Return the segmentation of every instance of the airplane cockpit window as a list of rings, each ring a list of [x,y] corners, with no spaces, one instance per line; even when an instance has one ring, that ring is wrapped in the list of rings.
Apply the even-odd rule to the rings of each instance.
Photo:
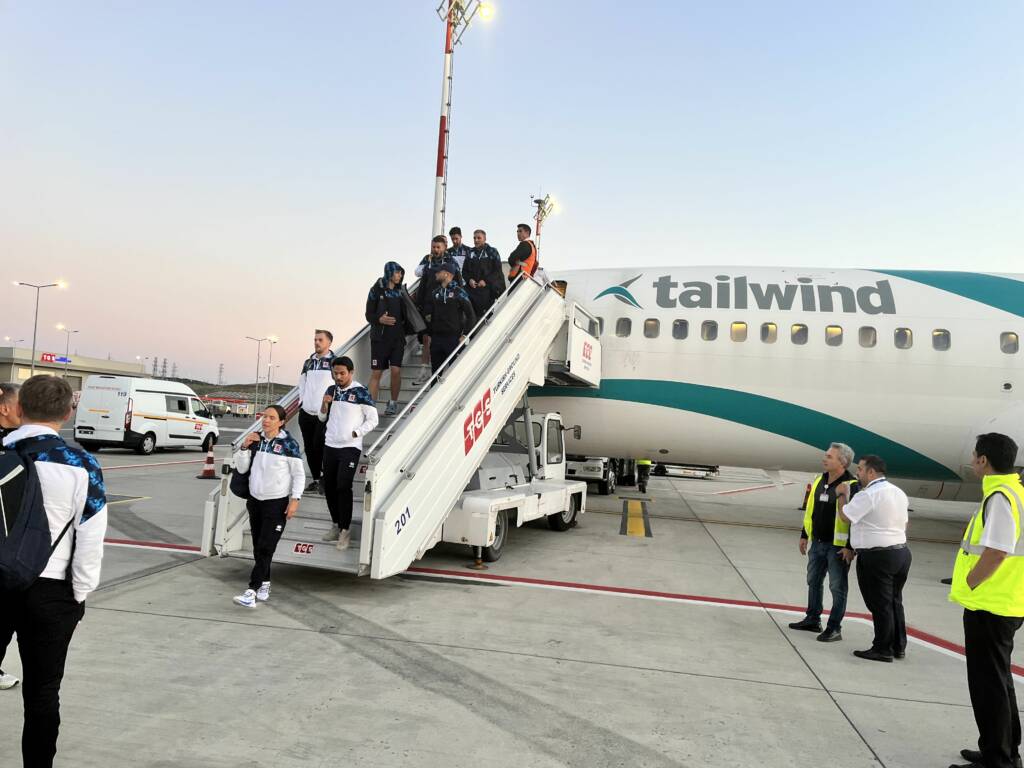
[[[760,337],[762,342],[771,344],[776,343],[778,336],[778,328],[777,324],[768,322],[761,325],[760,332]]]
[[[911,329],[903,327],[895,329],[894,338],[895,346],[899,349],[910,349],[913,344],[913,333]]]
[[[748,328],[747,323],[738,321],[731,322],[730,331],[730,336],[732,341],[737,342],[742,342],[747,340]]]
[[[657,319],[653,319],[649,318],[644,321],[644,334],[645,338],[658,338],[660,331],[660,321]]]
[[[828,325],[825,330],[825,339],[826,345],[835,347],[841,345],[843,341],[843,330],[841,326],[835,325]]]
[[[793,324],[791,327],[791,340],[793,344],[800,345],[806,344],[808,340],[808,327],[803,324]]]
[[[688,335],[688,321],[684,319],[677,319],[673,321],[672,330],[672,335],[674,339],[681,340],[686,339]]]
[[[951,346],[951,336],[950,331],[943,329],[935,329],[932,333],[932,345],[934,350],[941,351],[948,351]]]
[[[1017,333],[1013,332],[1004,332],[1000,334],[1000,348],[1003,353],[1010,354],[1016,354],[1019,350],[1019,337]]]
[[[631,333],[631,318],[619,318],[616,322],[616,328],[615,332],[617,337],[623,337],[621,338],[629,337]]]
[[[704,341],[713,341],[717,339],[718,331],[718,325],[716,321],[703,321],[701,328],[701,336]]]
[[[872,348],[876,346],[877,342],[877,332],[875,328],[870,326],[861,326],[859,330],[859,343],[861,347],[868,348]]]

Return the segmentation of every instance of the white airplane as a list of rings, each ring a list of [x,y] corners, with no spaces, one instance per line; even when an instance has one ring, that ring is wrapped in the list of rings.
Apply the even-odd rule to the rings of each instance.
[[[598,390],[543,387],[530,391],[534,409],[561,412],[566,423],[583,425],[582,439],[566,446],[573,453],[689,464],[754,466],[772,470],[820,471],[821,452],[833,441],[849,443],[859,455],[875,453],[887,460],[889,472],[913,497],[977,499],[980,489],[969,467],[976,434],[993,431],[1006,433],[1024,447],[1024,357],[1019,348],[1024,325],[1024,275],[925,271],[744,268],[703,266],[570,271],[551,276],[568,282],[568,295],[601,320],[602,384]]]

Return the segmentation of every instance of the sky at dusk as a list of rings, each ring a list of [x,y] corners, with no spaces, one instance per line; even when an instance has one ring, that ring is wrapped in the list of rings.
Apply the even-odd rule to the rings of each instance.
[[[447,225],[484,229],[504,257],[514,244],[514,225],[531,217],[530,195],[550,191],[563,205],[545,227],[542,262],[549,269],[710,264],[959,269],[1024,273],[1024,47],[1024,5],[1014,0],[838,3],[737,1],[612,2],[497,0],[494,20],[471,27],[456,52]],[[315,327],[329,327],[340,341],[361,327],[365,293],[388,259],[412,268],[429,247],[444,27],[429,0],[379,2],[64,2],[0,0],[0,337],[31,338],[33,292],[9,282],[68,280],[69,290],[43,292],[39,348],[64,350],[59,321],[81,330],[71,348],[94,357],[166,356],[185,375],[214,381],[221,362],[228,382],[252,380],[256,346],[243,337],[278,334],[276,381],[294,381]]]

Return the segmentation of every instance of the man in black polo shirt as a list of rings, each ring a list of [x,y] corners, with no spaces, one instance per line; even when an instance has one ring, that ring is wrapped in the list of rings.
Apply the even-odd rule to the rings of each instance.
[[[800,554],[808,556],[807,576],[808,590],[808,604],[805,619],[788,624],[791,629],[817,632],[820,642],[834,642],[842,639],[841,626],[845,614],[848,591],[848,574],[853,555],[849,540],[849,525],[836,514],[837,496],[836,489],[842,485],[849,485],[851,497],[858,488],[856,479],[848,470],[854,456],[853,449],[842,443],[832,443],[822,459],[824,473],[813,480],[807,500],[799,544]],[[823,610],[823,589],[826,572],[829,577],[829,586],[832,597],[832,605],[826,629],[822,632],[821,617]]]

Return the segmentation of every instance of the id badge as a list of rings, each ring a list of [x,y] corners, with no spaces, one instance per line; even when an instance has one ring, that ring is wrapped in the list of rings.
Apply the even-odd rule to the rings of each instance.
[[[819,496],[819,500],[823,502],[828,502],[829,500],[829,495],[826,490],[826,492],[824,492]]]

